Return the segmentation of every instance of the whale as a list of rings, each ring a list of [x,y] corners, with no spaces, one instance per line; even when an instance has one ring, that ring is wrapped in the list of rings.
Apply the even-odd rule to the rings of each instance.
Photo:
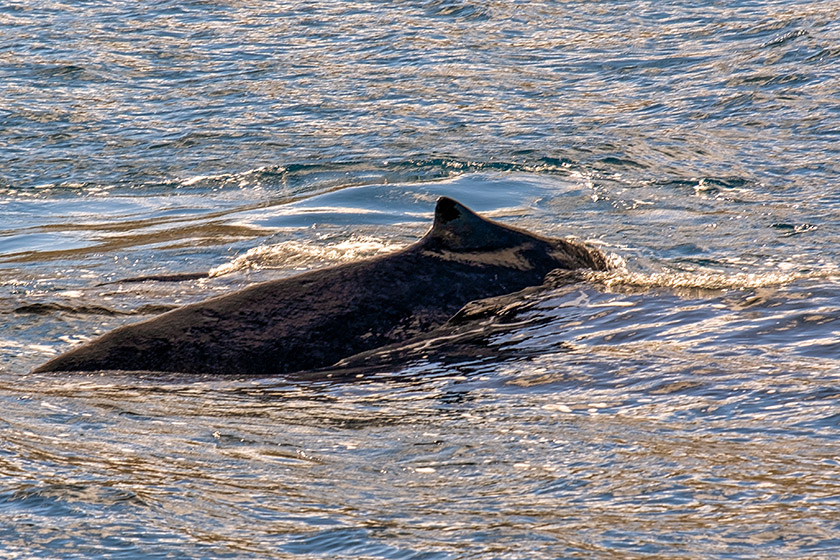
[[[552,270],[608,269],[608,259],[597,249],[577,241],[545,237],[482,217],[450,197],[440,197],[436,202],[432,226],[422,238],[403,249],[385,255],[272,280],[175,309],[146,320],[118,328],[66,352],[35,369],[34,373],[63,372],[161,372],[177,374],[275,376],[323,370],[349,357],[404,342],[440,327],[471,301],[509,294],[540,284]]]

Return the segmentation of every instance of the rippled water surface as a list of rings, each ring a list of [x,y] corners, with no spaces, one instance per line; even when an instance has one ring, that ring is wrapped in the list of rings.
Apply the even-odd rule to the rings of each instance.
[[[840,193],[840,11],[835,2],[470,2],[439,0],[424,2],[4,2],[0,15],[0,558],[834,558],[840,555]],[[452,196],[487,216],[547,235],[577,237],[610,253],[618,268],[568,285],[551,275],[542,288],[509,301],[507,312],[419,344],[381,352],[351,381],[114,375],[31,375],[29,370],[77,343],[180,305],[265,280],[401,249],[424,234],[439,195]],[[209,278],[180,282],[118,282],[126,278],[210,271]]]

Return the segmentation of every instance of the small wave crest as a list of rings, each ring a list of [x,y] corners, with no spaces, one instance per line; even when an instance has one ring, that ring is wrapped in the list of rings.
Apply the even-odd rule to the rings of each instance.
[[[209,277],[215,277],[244,270],[279,269],[296,270],[307,269],[322,264],[347,262],[393,252],[403,247],[401,243],[393,243],[368,236],[353,236],[337,242],[324,244],[313,241],[291,241],[270,245],[261,245],[253,248],[229,262],[209,270]]]
[[[76,305],[56,302],[34,302],[20,305],[8,311],[0,309],[0,314],[9,313],[39,315],[51,315],[60,313],[66,315],[90,315],[113,316],[156,315],[175,309],[178,305],[154,304],[147,304],[131,310],[123,310],[101,305],[87,304]]]
[[[585,279],[590,282],[602,285],[608,289],[640,289],[665,288],[683,290],[701,290],[716,291],[745,290],[783,286],[800,280],[814,277],[814,273],[785,272],[743,273],[699,272],[634,272],[623,268],[604,271],[590,271],[585,274]]]

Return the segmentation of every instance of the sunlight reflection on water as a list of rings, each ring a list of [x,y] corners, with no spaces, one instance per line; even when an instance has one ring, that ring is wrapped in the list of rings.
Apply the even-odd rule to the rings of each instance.
[[[405,558],[830,558],[840,550],[838,252],[840,200],[831,188],[838,174],[838,7],[827,1],[672,5],[620,1],[563,3],[435,0],[388,5],[372,2],[174,4],[6,2],[0,10],[0,396],[0,558],[342,557]],[[428,226],[434,199],[445,193],[498,220],[551,236],[575,236],[613,254],[617,269],[569,286],[559,280],[509,303],[504,312],[446,328],[431,339],[372,357],[381,361],[351,381],[39,375],[25,373],[51,355],[123,324],[270,278],[395,250],[417,240]],[[188,282],[117,282],[130,277],[211,272],[212,277]]]

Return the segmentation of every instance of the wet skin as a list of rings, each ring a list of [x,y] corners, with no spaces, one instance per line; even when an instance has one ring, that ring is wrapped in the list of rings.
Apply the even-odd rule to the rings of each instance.
[[[275,375],[322,369],[355,354],[405,341],[440,326],[466,304],[474,300],[507,294],[541,283],[552,269],[607,268],[606,260],[601,252],[577,242],[545,238],[482,218],[454,200],[442,196],[437,202],[433,226],[420,241],[396,253],[260,284],[165,313],[149,320],[117,329],[53,359],[35,370],[39,372],[120,370],[229,375]]]

